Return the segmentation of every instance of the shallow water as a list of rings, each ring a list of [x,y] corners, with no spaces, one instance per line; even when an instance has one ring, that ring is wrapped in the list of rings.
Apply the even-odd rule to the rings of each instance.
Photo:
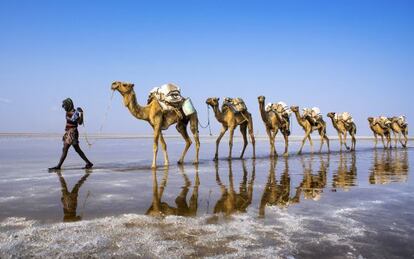
[[[167,139],[171,165],[167,168],[161,167],[154,171],[150,170],[152,146],[150,139],[100,139],[91,149],[84,147],[85,152],[95,164],[95,169],[88,171],[80,169],[83,165],[74,151],[70,151],[61,173],[49,173],[46,168],[55,165],[60,155],[61,144],[58,138],[20,138],[1,137],[0,145],[0,257],[124,257],[293,257],[297,258],[318,257],[326,258],[341,257],[391,258],[396,257],[414,257],[414,186],[410,166],[413,162],[413,149],[374,149],[372,141],[358,141],[356,153],[340,152],[337,144],[333,140],[331,154],[310,153],[309,148],[300,156],[293,154],[298,148],[298,142],[291,143],[289,158],[280,157],[275,160],[268,158],[268,142],[264,139],[257,142],[257,159],[252,160],[249,145],[244,160],[235,159],[231,162],[226,160],[227,146],[225,138],[220,149],[220,160],[216,163],[211,160],[214,153],[214,139],[202,138],[201,163],[197,167],[191,164],[193,157],[192,146],[183,167],[175,164],[183,147],[182,140],[175,138]],[[241,145],[239,138],[234,145],[234,156],[238,156]],[[280,153],[284,145],[278,142],[277,147]],[[163,165],[161,153],[157,164]]]

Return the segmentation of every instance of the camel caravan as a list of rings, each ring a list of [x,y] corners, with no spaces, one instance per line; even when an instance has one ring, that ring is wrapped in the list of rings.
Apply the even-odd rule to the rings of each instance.
[[[125,82],[115,81],[110,88],[114,91],[118,91],[122,96],[124,105],[135,118],[147,121],[154,130],[152,167],[155,169],[159,142],[164,156],[164,165],[168,166],[169,162],[166,143],[162,131],[167,129],[174,124],[177,130],[185,140],[186,144],[178,163],[183,164],[186,153],[193,143],[187,131],[188,123],[195,142],[196,150],[194,164],[199,164],[199,152],[200,144],[198,127],[199,123],[197,112],[190,99],[182,96],[180,89],[177,85],[170,83],[152,89],[149,94],[146,105],[138,104],[134,88],[134,84]],[[330,146],[329,139],[326,133],[327,126],[319,107],[305,108],[300,110],[298,106],[289,106],[283,102],[265,104],[265,96],[258,96],[260,114],[266,129],[270,145],[270,157],[278,156],[275,146],[276,135],[280,131],[284,139],[285,147],[283,156],[288,156],[289,139],[292,113],[296,118],[297,122],[305,132],[298,154],[301,154],[307,140],[313,153],[313,143],[311,135],[316,130],[320,137],[320,143],[319,152],[321,152],[324,144],[326,143],[327,151],[330,152]],[[229,130],[229,147],[228,160],[232,159],[233,139],[235,129],[239,126],[243,139],[243,147],[239,158],[243,158],[248,142],[247,132],[253,149],[253,159],[256,155],[252,116],[242,98],[225,98],[220,106],[220,98],[212,97],[206,100],[207,107],[212,108],[215,117],[222,126],[221,131],[216,141],[214,160],[218,160],[219,145],[225,133]],[[375,138],[375,148],[380,135],[384,148],[392,148],[391,141],[391,131],[394,135],[394,147],[397,148],[397,139],[405,149],[408,141],[408,123],[404,115],[397,117],[388,117],[382,116],[375,118],[369,116],[368,121]],[[346,112],[340,113],[330,111],[327,115],[338,134],[341,152],[344,145],[347,150],[355,151],[356,145],[356,125],[350,113]],[[347,145],[347,133],[351,136],[351,147]]]

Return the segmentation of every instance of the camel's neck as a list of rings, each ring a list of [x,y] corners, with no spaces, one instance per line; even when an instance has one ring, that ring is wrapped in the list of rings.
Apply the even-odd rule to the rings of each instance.
[[[337,130],[338,127],[337,122],[334,117],[330,117],[332,121],[332,123],[335,129],[336,128]]]
[[[134,91],[129,92],[131,93],[125,94],[124,93],[123,97],[124,104],[128,109],[132,115],[138,119],[144,120],[148,120],[148,116],[149,112],[146,112],[147,107],[143,107],[138,104],[137,102],[136,95]]]
[[[294,111],[295,116],[299,125],[302,125],[300,126],[304,127],[304,120],[301,116],[299,112],[300,111]]]
[[[223,115],[221,111],[220,110],[218,105],[213,105],[215,106],[212,106],[216,119],[220,122],[223,122]]]
[[[265,110],[265,107],[264,102],[259,102],[259,108],[262,119],[265,123],[268,123],[268,118],[267,114]]]

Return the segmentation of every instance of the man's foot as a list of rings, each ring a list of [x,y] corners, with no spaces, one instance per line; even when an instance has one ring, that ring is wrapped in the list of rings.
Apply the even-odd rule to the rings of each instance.
[[[93,163],[88,163],[88,165],[87,163],[83,169],[91,169],[93,167]]]
[[[56,166],[54,167],[48,168],[49,171],[60,170],[61,168],[62,167]]]

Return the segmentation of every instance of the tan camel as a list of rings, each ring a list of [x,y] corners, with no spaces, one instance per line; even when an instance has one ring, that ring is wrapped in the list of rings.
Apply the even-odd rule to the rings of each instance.
[[[311,138],[311,134],[314,130],[318,130],[321,140],[319,152],[321,152],[323,144],[326,140],[328,151],[329,153],[330,151],[329,138],[327,137],[326,132],[326,124],[325,122],[321,117],[316,126],[312,126],[312,125],[306,116],[302,116],[299,111],[299,107],[297,106],[296,106],[289,107],[295,115],[298,123],[303,129],[305,131],[305,135],[302,141],[301,147],[298,153],[299,154],[301,154],[304,145],[306,141],[306,139],[308,139],[311,146],[312,151],[313,149],[313,143]]]
[[[368,117],[369,125],[371,129],[373,132],[375,139],[375,147],[377,146],[378,138],[377,140],[378,135],[382,137],[381,138],[384,148],[388,148],[390,145],[391,140],[390,133],[390,124],[388,123],[380,123],[379,124],[378,119],[374,119],[373,117]],[[384,139],[386,136],[387,144],[385,144]]]
[[[145,106],[140,106],[137,102],[136,95],[133,88],[134,84],[116,81],[112,83],[111,89],[116,90],[122,95],[124,104],[128,109],[132,115],[138,119],[147,121],[153,127],[154,135],[152,168],[156,168],[156,161],[158,149],[158,141],[160,140],[164,156],[164,165],[168,166],[169,161],[168,160],[167,148],[166,143],[162,134],[162,130],[168,129],[171,125],[176,124],[176,129],[186,141],[186,145],[180,159],[177,163],[182,164],[185,156],[192,142],[187,132],[187,126],[190,121],[190,127],[193,134],[196,145],[196,156],[194,162],[196,165],[199,161],[199,150],[200,144],[198,126],[198,117],[196,112],[188,116],[182,116],[175,111],[164,111],[157,100],[154,98]]]
[[[270,143],[270,157],[277,156],[277,153],[275,147],[275,139],[279,129],[283,135],[285,142],[285,147],[284,156],[288,156],[288,138],[290,134],[290,122],[289,118],[283,117],[279,113],[274,111],[266,112],[265,107],[265,96],[259,96],[258,99],[259,104],[259,108],[261,116],[266,128],[266,131],[268,135]]]
[[[240,130],[243,137],[244,144],[240,158],[243,158],[244,153],[248,143],[246,130],[248,129],[252,144],[253,148],[253,158],[255,158],[255,140],[253,132],[253,123],[251,114],[247,111],[236,113],[231,109],[227,107],[222,107],[222,110],[220,110],[219,105],[219,98],[208,98],[206,101],[207,104],[211,106],[215,114],[216,119],[222,124],[222,129],[219,136],[216,141],[216,150],[214,160],[218,160],[218,152],[220,141],[228,129],[229,131],[229,152],[228,159],[231,159],[232,157],[233,137],[235,128],[240,124]]]
[[[356,135],[356,125],[353,121],[345,123],[343,120],[337,120],[335,117],[336,113],[334,112],[328,112],[327,117],[331,118],[333,126],[337,131],[340,142],[340,148],[342,151],[342,145],[345,145],[346,149],[349,150],[351,149],[353,151],[355,150],[356,142],[355,133]],[[348,131],[351,136],[352,140],[351,148],[348,147],[346,141]]]
[[[392,118],[388,118],[391,122],[391,129],[393,133],[394,137],[395,144],[395,148],[397,148],[397,136],[398,134],[398,139],[402,146],[405,148],[407,144],[408,140],[408,126],[406,125],[404,126],[400,125],[399,120],[401,118],[397,117],[390,117]],[[401,139],[401,135],[403,135],[404,139],[404,143]]]

